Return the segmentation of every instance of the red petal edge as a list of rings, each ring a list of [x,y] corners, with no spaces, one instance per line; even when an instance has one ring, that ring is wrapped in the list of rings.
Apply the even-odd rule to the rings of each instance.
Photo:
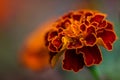
[[[91,25],[91,27],[90,25],[87,29],[87,34],[95,33],[95,27]]]
[[[79,20],[81,19],[81,15],[79,14],[73,14],[73,16],[72,16],[74,20],[80,21]]]
[[[109,22],[107,22],[107,24],[106,29],[111,30],[113,30],[113,24]]]
[[[57,50],[55,46],[51,43],[49,43],[48,48],[51,52],[57,52]]]
[[[97,33],[97,37],[102,39],[103,43],[103,44],[105,47],[106,48],[109,50],[112,50],[112,43],[116,40],[116,36],[114,32],[112,31],[106,30],[102,30],[104,31],[100,31]]]
[[[84,24],[80,25],[80,29],[81,31],[85,31],[86,30],[86,26],[87,25]]]
[[[48,36],[48,41],[52,40],[54,37],[58,35],[58,32],[57,31],[53,31],[49,33]]]
[[[105,28],[107,23],[106,24],[106,20],[103,20],[98,26],[98,28]]]
[[[76,50],[77,54],[82,53],[83,54],[84,62],[86,66],[92,66],[96,64],[100,64],[100,63],[102,60],[102,56],[100,51],[97,45],[96,45],[92,47],[88,46],[85,46]]]
[[[97,14],[89,21],[92,22],[96,22],[100,23],[105,17],[103,14]]]
[[[55,38],[54,39],[52,42],[55,47],[58,48],[62,45],[62,42],[61,37],[58,36]]]
[[[94,34],[88,34],[86,38],[85,39],[85,45],[88,46],[93,46],[96,42],[96,38]]]
[[[72,40],[68,43],[67,48],[68,49],[72,49],[81,48],[83,46],[81,41],[80,40],[76,38],[72,38]]]
[[[84,62],[82,54],[76,54],[76,50],[74,49],[69,49],[71,50],[66,50],[65,53],[65,57],[63,61],[63,68],[66,70],[72,70],[76,72],[77,72],[81,69],[83,68],[84,64]]]
[[[48,36],[49,32],[48,31],[45,35],[44,39],[45,41],[45,46],[48,46],[49,45]]]

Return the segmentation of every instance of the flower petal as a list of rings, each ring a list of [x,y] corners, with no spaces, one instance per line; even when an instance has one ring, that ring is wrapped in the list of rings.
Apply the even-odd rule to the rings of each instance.
[[[105,30],[101,30],[103,31],[99,31],[97,34],[97,37],[102,39],[104,41],[102,41],[105,48],[109,49],[107,50],[112,50],[112,43],[116,40],[116,36],[114,32],[113,31]]]
[[[49,33],[48,37],[48,41],[52,40],[54,37],[58,35],[58,32],[57,31],[53,31]]]
[[[82,54],[76,54],[76,53],[75,49],[70,49],[72,50],[66,50],[65,53],[65,57],[63,61],[63,68],[67,70],[72,70],[76,72],[77,72],[81,69],[83,68],[84,64],[83,58]]]
[[[111,30],[113,30],[113,24],[109,22],[107,22],[107,24],[106,29]]]
[[[60,27],[64,29],[66,29],[71,23],[72,22],[68,19],[65,19],[61,24],[61,26]]]
[[[94,34],[90,34],[86,36],[85,41],[86,46],[93,46],[96,42],[96,38]]]
[[[86,19],[84,23],[88,26],[89,26],[90,22],[89,24],[89,20],[88,22]]]
[[[60,28],[58,29],[58,33],[60,33],[64,30],[61,28]]]
[[[85,24],[81,24],[80,27],[80,31],[85,31],[86,29],[86,25]]]
[[[87,30],[87,34],[95,33],[95,27],[92,25],[88,27]]]
[[[57,50],[57,48],[51,43],[49,43],[48,48],[51,52],[56,52]]]
[[[98,28],[105,28],[107,23],[106,24],[106,20],[103,20],[98,26]]]
[[[97,45],[96,45],[92,47],[90,46],[85,46],[76,50],[77,54],[82,53],[83,54],[84,62],[86,65],[87,66],[91,66],[95,64],[100,64],[101,60],[102,62],[102,57],[99,49]]]
[[[72,16],[74,20],[80,21],[81,17],[81,15],[79,14],[75,14]]]
[[[81,48],[83,46],[81,41],[79,39],[75,38],[71,38],[71,41],[69,42],[68,43],[67,49],[72,49]]]
[[[95,26],[96,29],[98,25],[98,23],[97,22],[92,22],[91,25]]]
[[[57,38],[56,36],[52,42],[55,47],[58,48],[62,45],[62,42],[61,37],[57,36]]]
[[[93,14],[91,11],[87,11],[85,14],[85,18],[87,18],[89,15],[89,17],[94,15]]]
[[[100,23],[105,17],[103,14],[97,14],[89,21],[92,22],[96,22]]]
[[[48,46],[49,45],[48,36],[49,32],[48,31],[45,35],[44,39],[45,41],[45,46]]]
[[[70,18],[71,18],[72,12],[71,12],[67,14],[62,17],[63,19]]]

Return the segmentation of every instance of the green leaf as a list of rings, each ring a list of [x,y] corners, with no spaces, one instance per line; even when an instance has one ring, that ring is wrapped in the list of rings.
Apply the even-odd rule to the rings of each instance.
[[[58,53],[54,56],[53,57],[51,61],[51,67],[54,68],[56,64],[57,64],[60,59],[60,58],[64,52],[64,50]]]

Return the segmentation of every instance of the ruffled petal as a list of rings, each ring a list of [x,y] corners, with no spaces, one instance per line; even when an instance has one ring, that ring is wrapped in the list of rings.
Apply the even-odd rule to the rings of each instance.
[[[57,50],[57,48],[51,43],[49,43],[48,48],[51,52],[56,52]]]
[[[93,13],[89,11],[88,10],[85,14],[85,18],[88,18],[86,17],[90,16],[88,17],[93,16]]]
[[[107,50],[112,50],[112,43],[116,40],[116,36],[114,32],[109,30],[100,30],[102,31],[99,30],[97,34],[97,36],[99,39],[100,37],[102,41],[105,48],[109,49]]]
[[[82,53],[83,54],[84,62],[86,66],[91,66],[95,64],[101,64],[99,63],[103,60],[102,59],[101,53],[97,45],[96,45],[92,47],[88,46],[85,46],[76,50],[77,54]]]
[[[99,22],[98,28],[105,28],[107,23],[106,24],[106,20],[103,20],[100,24]]]
[[[71,12],[67,14],[62,17],[63,19],[70,18],[71,18],[71,17],[73,13]]]
[[[89,20],[88,22],[86,19],[84,23],[88,26],[89,26],[90,22],[89,24]]]
[[[91,27],[90,25],[87,29],[87,34],[95,33],[95,27],[91,25]]]
[[[60,25],[61,28],[66,29],[71,23],[69,19],[65,19]]]
[[[68,42],[67,50],[68,49],[72,49],[81,48],[83,46],[81,41],[80,40],[76,38],[72,38],[70,41],[71,42]]]
[[[62,34],[67,36],[70,37],[75,37],[75,36],[74,32],[70,29],[66,30],[65,29],[62,33]]]
[[[64,30],[61,28],[60,28],[58,29],[58,33],[60,33]]]
[[[83,68],[84,64],[84,62],[82,54],[76,54],[76,50],[74,49],[69,49],[71,50],[66,50],[65,53],[65,57],[63,61],[63,68],[67,70],[72,70],[76,72],[77,72],[81,69]]]
[[[44,37],[45,42],[45,46],[48,46],[49,45],[48,36],[49,32],[48,31],[45,35],[45,39]]]
[[[100,23],[105,17],[105,15],[101,14],[97,14],[89,21],[92,22],[96,22]]]
[[[94,34],[90,34],[86,36],[85,41],[86,46],[93,46],[96,42],[96,38]]]
[[[80,21],[81,17],[81,15],[80,14],[76,14],[72,16],[74,20]]]
[[[111,30],[113,30],[113,24],[109,22],[107,22],[107,24],[106,29]]]
[[[81,25],[80,26],[80,31],[85,31],[86,30],[86,26],[87,25],[83,24]]]
[[[57,36],[58,37],[54,38],[53,42],[52,40],[53,45],[57,48],[61,48],[59,47],[63,44],[62,43],[61,37]]]
[[[91,24],[93,27],[94,25],[96,29],[99,23],[96,22],[92,22]]]
[[[52,40],[54,38],[56,38],[54,37],[58,35],[58,32],[57,31],[53,31],[49,33],[48,36],[48,41]]]

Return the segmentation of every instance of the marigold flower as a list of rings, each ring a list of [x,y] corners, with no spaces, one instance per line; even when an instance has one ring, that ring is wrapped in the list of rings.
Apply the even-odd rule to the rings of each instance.
[[[89,67],[95,65],[100,64],[102,60],[102,56],[99,46],[102,46],[108,50],[112,50],[112,46],[116,39],[116,35],[114,31],[113,25],[110,21],[106,20],[106,14],[101,13],[97,11],[87,10],[80,10],[76,11],[73,11],[63,16],[59,19],[51,26],[52,25],[47,25],[39,29],[30,35],[25,42],[24,45],[23,49],[21,53],[20,60],[23,65],[28,68],[36,71],[41,70],[44,68],[49,66],[50,64],[53,68],[55,66],[59,59],[61,55],[64,55],[63,64],[63,69],[68,70],[72,70],[76,72],[77,72],[83,68],[85,66]]]
[[[87,10],[77,10],[79,11],[74,11],[67,14],[58,19],[53,26],[53,28],[46,33],[45,42],[46,40],[46,48],[47,46],[49,51],[50,57],[50,62],[53,67],[56,63],[59,57],[64,53],[63,68],[67,70],[72,70],[76,72],[83,68],[85,66],[89,67],[97,64],[100,64],[102,60],[102,55],[100,50],[98,46],[101,45],[107,49],[108,50],[112,50],[112,45],[116,39],[116,36],[113,28],[113,24],[109,21],[104,18],[106,18],[106,14],[101,13],[97,11]]]
[[[50,27],[48,27],[48,24],[50,25],[50,22],[48,23],[45,23],[45,25],[42,25],[45,27],[40,27],[40,28],[35,30],[35,31],[30,34],[30,36],[28,36],[23,45],[22,50],[20,53],[20,62],[22,65],[23,66],[28,69],[35,71],[43,70],[44,69],[50,66],[49,60],[50,58],[49,53],[48,55],[49,52],[46,46],[49,44],[47,43],[45,44],[44,38],[48,38],[47,37],[46,35],[45,37],[46,31],[50,30]]]

